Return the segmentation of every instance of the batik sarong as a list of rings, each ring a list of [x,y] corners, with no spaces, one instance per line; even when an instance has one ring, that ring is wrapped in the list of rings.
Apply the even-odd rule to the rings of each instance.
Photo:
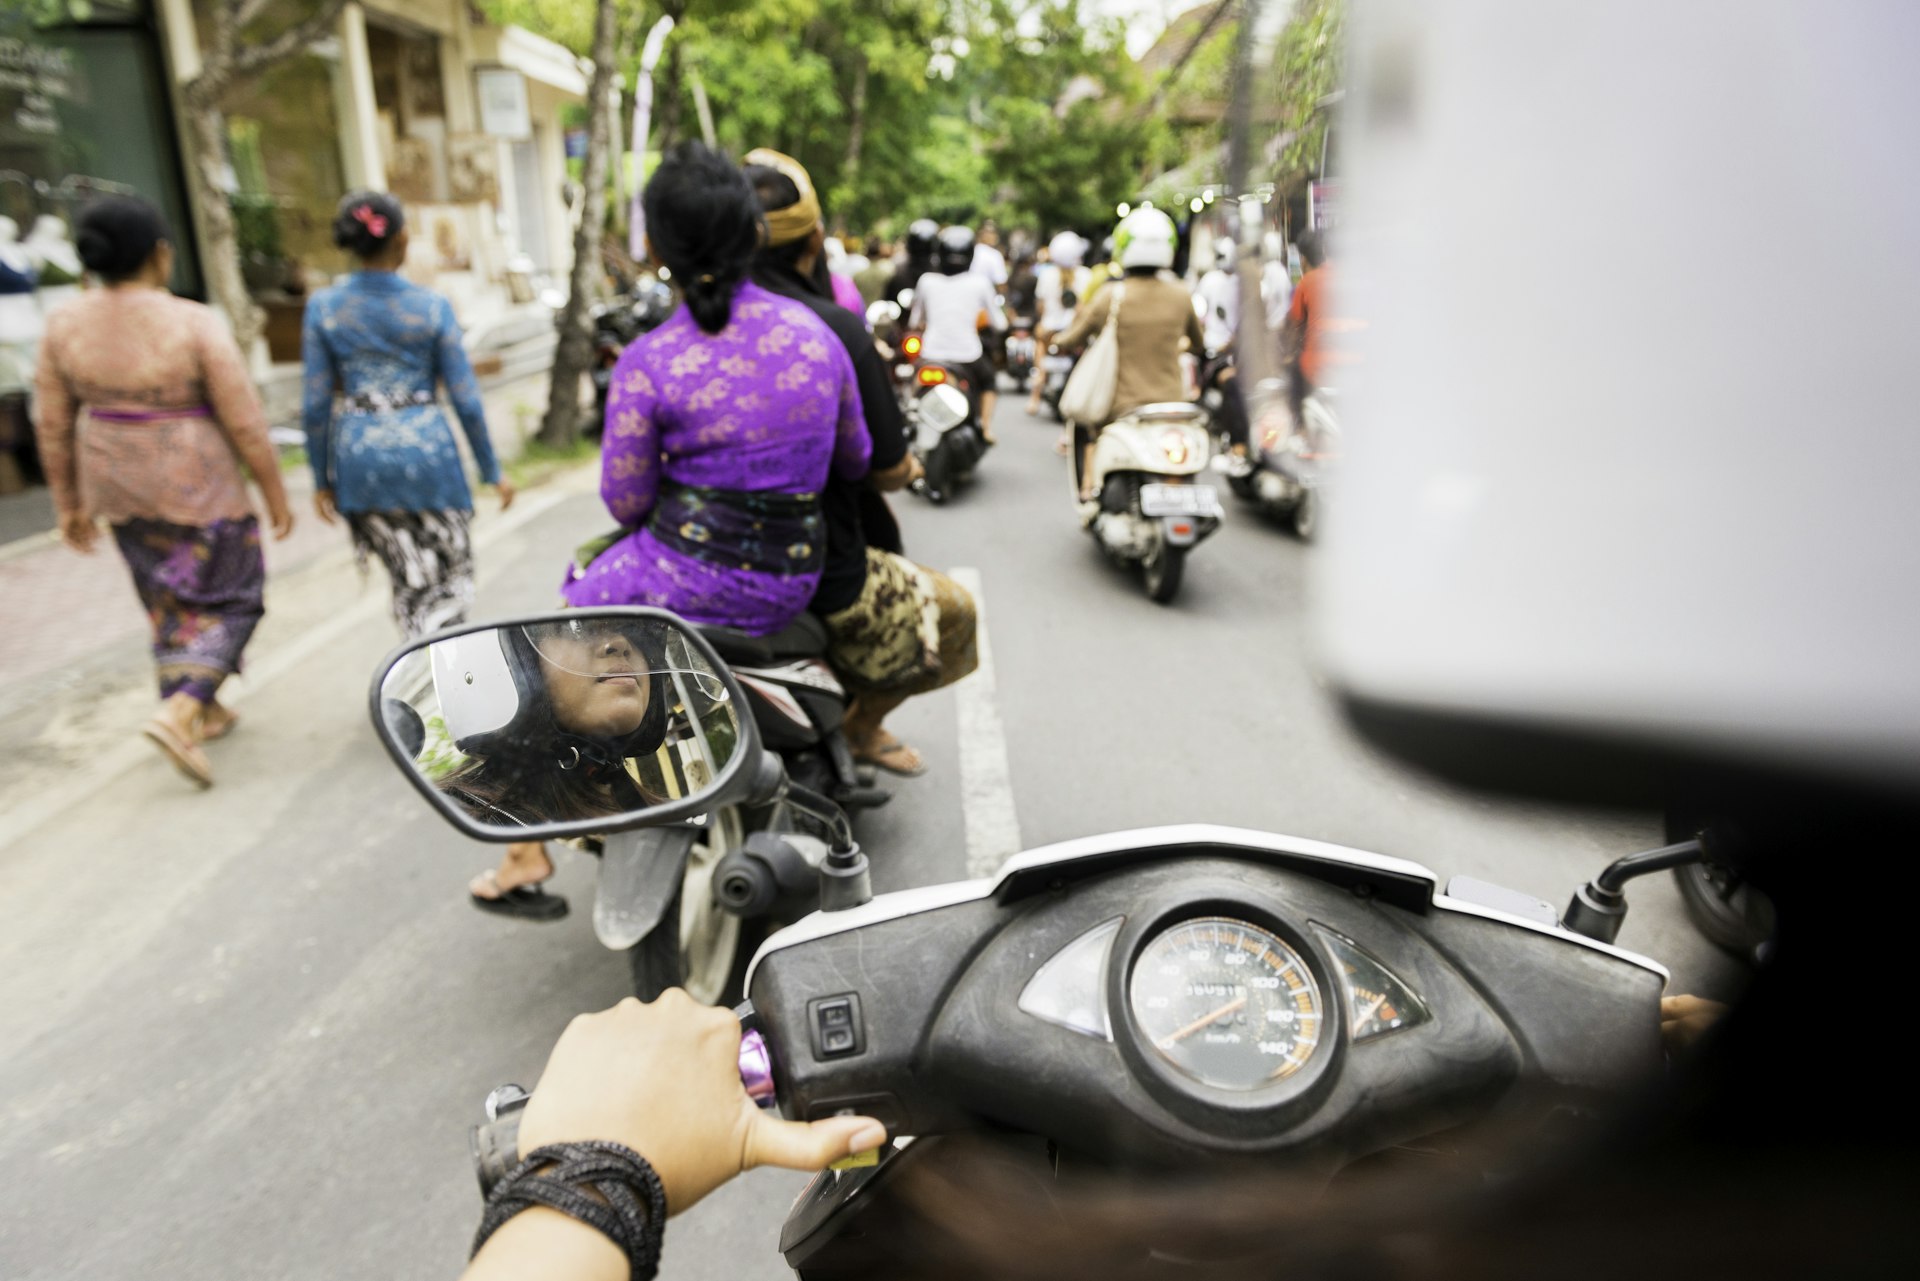
[[[257,517],[248,516],[192,526],[136,517],[113,525],[115,538],[152,625],[154,655],[162,698],[183,691],[206,703],[225,677],[240,670],[242,653],[263,613],[265,569]]]
[[[474,573],[470,534],[471,512],[459,508],[412,512],[359,512],[346,514],[362,570],[370,557],[380,560],[392,581],[392,610],[395,623],[408,641],[464,621],[474,601]]]
[[[976,613],[972,596],[950,578],[892,553],[868,548],[866,585],[855,603],[824,618],[830,638],[829,662],[852,689],[906,695],[930,691],[956,681],[977,668]]]

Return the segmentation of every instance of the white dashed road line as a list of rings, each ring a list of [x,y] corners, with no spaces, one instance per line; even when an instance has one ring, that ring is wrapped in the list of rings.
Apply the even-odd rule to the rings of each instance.
[[[973,879],[992,875],[1006,859],[1022,849],[1004,730],[998,705],[996,679],[988,626],[988,617],[980,572],[973,567],[954,568],[949,575],[972,595],[976,604],[978,669],[953,687],[957,702],[961,792],[967,852],[967,875]]]

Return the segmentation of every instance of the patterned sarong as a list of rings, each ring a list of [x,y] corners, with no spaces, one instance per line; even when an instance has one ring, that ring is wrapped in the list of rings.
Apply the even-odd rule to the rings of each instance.
[[[913,695],[940,687],[971,673],[977,665],[975,605],[970,595],[950,578],[892,553],[868,548],[866,584],[858,601],[824,619],[830,634],[829,662],[853,689]]]
[[[407,640],[415,639],[464,621],[474,599],[474,573],[470,534],[470,510],[450,509],[412,512],[370,512],[346,513],[359,562],[364,570],[369,555],[378,558],[387,570],[393,589],[392,611],[396,625]]]
[[[265,571],[257,518],[248,516],[200,526],[137,518],[113,524],[114,536],[152,625],[154,655],[162,698],[183,691],[206,703],[226,676],[240,670],[242,653],[262,615]]]

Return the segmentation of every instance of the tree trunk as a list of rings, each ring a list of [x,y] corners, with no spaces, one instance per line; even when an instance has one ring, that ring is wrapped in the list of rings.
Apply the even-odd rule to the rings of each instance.
[[[683,113],[682,97],[684,88],[678,41],[667,48],[655,95],[655,131],[662,154],[679,140]]]
[[[581,219],[575,235],[569,294],[557,323],[559,339],[550,381],[549,403],[538,437],[543,443],[556,448],[569,448],[579,440],[580,389],[594,353],[588,313],[595,280],[601,273],[601,247],[605,221],[611,126],[609,100],[617,59],[617,0],[597,0],[593,55],[594,68],[589,89],[589,142],[584,168]]]
[[[217,104],[199,100],[199,95],[189,95],[185,110],[193,139],[194,162],[191,167],[201,228],[207,253],[206,275],[214,301],[227,313],[241,351],[250,355],[264,327],[264,318],[253,302],[243,275],[235,221],[228,192],[221,186],[226,172],[226,118]]]
[[[847,204],[858,200],[858,194],[866,118],[869,74],[867,61],[864,55],[856,54],[855,76],[852,96],[849,105],[849,135],[844,168],[846,188],[852,198]],[[848,212],[844,206],[834,211],[837,233],[845,235]]]

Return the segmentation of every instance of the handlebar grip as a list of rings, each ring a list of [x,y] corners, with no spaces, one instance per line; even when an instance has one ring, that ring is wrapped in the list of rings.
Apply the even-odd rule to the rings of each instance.
[[[489,1120],[472,1128],[469,1135],[470,1151],[483,1198],[489,1197],[495,1187],[520,1161],[518,1138],[521,1116],[529,1096],[517,1086],[503,1086],[488,1097]],[[777,1103],[770,1048],[758,1027],[748,1027],[742,1035],[737,1065],[743,1087],[758,1108],[773,1108]],[[751,1007],[743,1006],[741,1011],[743,1024],[752,1019]]]
[[[494,1188],[519,1161],[517,1142],[521,1111],[516,1109],[495,1119],[473,1127],[469,1133],[470,1149],[483,1200],[490,1196]]]

